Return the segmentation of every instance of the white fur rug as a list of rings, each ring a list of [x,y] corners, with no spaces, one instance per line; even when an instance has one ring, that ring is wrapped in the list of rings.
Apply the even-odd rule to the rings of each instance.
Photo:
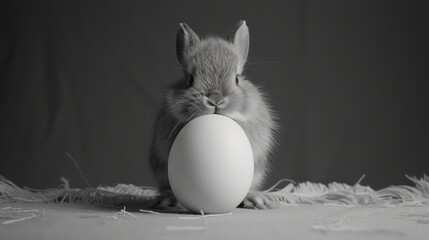
[[[425,175],[421,178],[406,176],[415,186],[390,186],[377,191],[368,186],[363,186],[358,183],[352,186],[340,183],[331,183],[327,185],[307,182],[296,184],[290,183],[281,189],[277,189],[277,186],[280,182],[268,190],[270,200],[285,205],[321,205],[354,206],[358,205],[365,206],[414,206],[425,205],[429,203],[429,177]],[[70,187],[69,183],[65,178],[61,178],[62,183],[59,187],[52,189],[39,190],[16,186],[15,184],[0,175],[0,203],[24,202],[39,203],[65,202],[95,204],[106,206],[126,206],[130,207],[137,206],[141,208],[145,206],[152,206],[158,195],[156,188],[150,187],[140,187],[129,184],[119,184],[115,186],[79,189]]]

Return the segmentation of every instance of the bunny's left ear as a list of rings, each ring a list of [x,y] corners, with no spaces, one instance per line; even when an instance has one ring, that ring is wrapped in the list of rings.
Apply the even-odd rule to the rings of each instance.
[[[241,65],[244,65],[248,55],[249,43],[249,30],[244,20],[241,20],[233,27],[227,36],[227,40],[231,42],[234,46],[238,53],[241,59]]]

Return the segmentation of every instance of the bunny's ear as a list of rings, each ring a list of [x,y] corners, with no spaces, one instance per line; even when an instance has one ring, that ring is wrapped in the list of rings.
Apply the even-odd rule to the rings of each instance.
[[[233,44],[242,60],[242,65],[243,65],[247,58],[249,46],[249,30],[244,20],[241,20],[233,27],[227,36],[227,40],[231,42]]]
[[[194,46],[200,41],[198,36],[195,33],[188,25],[184,23],[180,23],[180,28],[177,34],[176,41],[176,49],[178,58],[180,63],[186,68],[186,64],[191,51]]]

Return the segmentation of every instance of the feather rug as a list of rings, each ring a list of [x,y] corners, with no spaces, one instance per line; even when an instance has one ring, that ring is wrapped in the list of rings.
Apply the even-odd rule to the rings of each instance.
[[[421,178],[405,176],[413,183],[413,186],[404,185],[398,186],[390,186],[379,190],[375,190],[368,186],[359,185],[359,182],[354,185],[333,182],[327,185],[316,183],[305,182],[297,184],[289,183],[285,187],[278,189],[278,184],[265,191],[269,197],[269,201],[277,202],[282,205],[333,205],[352,206],[363,205],[384,206],[388,207],[395,206],[415,206],[429,204],[429,177],[425,175]],[[115,207],[120,207],[124,206],[131,207],[150,208],[156,201],[159,194],[156,188],[135,186],[131,184],[120,184],[108,187],[100,186],[96,188],[71,188],[69,182],[65,178],[61,178],[62,184],[56,188],[43,190],[20,187],[9,180],[0,175],[0,203],[20,202],[43,203],[62,203],[66,202],[92,204]]]

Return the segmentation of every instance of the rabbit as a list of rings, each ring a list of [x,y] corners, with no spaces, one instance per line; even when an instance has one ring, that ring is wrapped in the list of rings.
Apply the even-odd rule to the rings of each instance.
[[[225,39],[217,37],[208,37],[201,40],[194,31],[185,23],[181,23],[177,34],[176,43],[177,56],[184,72],[184,77],[175,83],[166,90],[155,124],[149,159],[152,170],[157,179],[160,192],[158,207],[174,206],[178,203],[171,190],[167,169],[169,153],[175,138],[184,125],[193,119],[206,114],[220,114],[235,120],[243,129],[247,135],[251,144],[254,157],[254,175],[250,191],[246,197],[240,205],[241,207],[263,209],[277,207],[276,203],[270,200],[269,194],[259,191],[264,179],[269,171],[269,161],[268,157],[275,144],[277,125],[272,108],[267,101],[266,95],[243,75],[244,66],[247,60],[249,44],[249,31],[245,21],[241,20],[232,29]]]

